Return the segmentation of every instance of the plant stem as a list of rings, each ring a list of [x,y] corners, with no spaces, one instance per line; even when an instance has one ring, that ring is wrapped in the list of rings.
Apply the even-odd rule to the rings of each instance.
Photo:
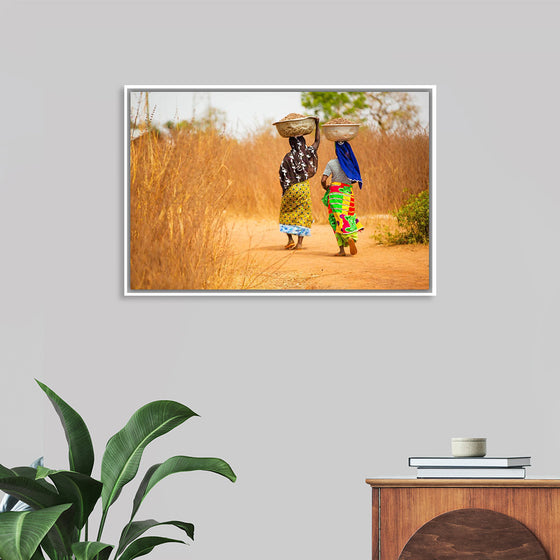
[[[97,537],[97,541],[99,542],[100,541],[105,522],[108,511],[108,509],[107,509],[103,511],[102,517],[101,519]]]

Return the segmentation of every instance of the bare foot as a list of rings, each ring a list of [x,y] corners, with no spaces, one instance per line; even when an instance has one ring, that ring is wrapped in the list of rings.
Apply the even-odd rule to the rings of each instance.
[[[348,245],[350,250],[350,254],[352,255],[356,255],[357,253],[357,247],[355,242],[354,239],[350,238],[348,240]]]

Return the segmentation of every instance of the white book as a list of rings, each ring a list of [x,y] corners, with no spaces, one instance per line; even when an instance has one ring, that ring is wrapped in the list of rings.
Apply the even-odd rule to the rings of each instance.
[[[476,478],[507,478],[524,479],[526,475],[525,468],[479,468],[447,468],[438,467],[434,468],[417,468],[417,478],[459,478],[463,479]]]
[[[519,467],[530,466],[530,457],[409,457],[409,466],[414,467],[504,467]]]

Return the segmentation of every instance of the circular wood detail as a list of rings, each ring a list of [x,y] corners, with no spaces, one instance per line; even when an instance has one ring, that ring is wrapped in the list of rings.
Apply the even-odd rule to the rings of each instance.
[[[475,559],[494,560],[549,560],[541,544],[532,532],[524,525],[515,519],[504,514],[484,509],[471,508],[455,510],[436,517],[421,527],[409,540],[399,556],[399,560],[471,560]]]

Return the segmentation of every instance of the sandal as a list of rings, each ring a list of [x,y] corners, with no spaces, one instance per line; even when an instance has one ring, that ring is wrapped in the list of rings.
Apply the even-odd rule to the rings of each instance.
[[[290,242],[283,248],[288,249],[293,249],[296,245],[297,244],[293,241],[291,242]]]
[[[350,250],[350,254],[352,255],[356,255],[357,253],[357,247],[355,242],[354,239],[350,238],[348,240],[348,245]]]

